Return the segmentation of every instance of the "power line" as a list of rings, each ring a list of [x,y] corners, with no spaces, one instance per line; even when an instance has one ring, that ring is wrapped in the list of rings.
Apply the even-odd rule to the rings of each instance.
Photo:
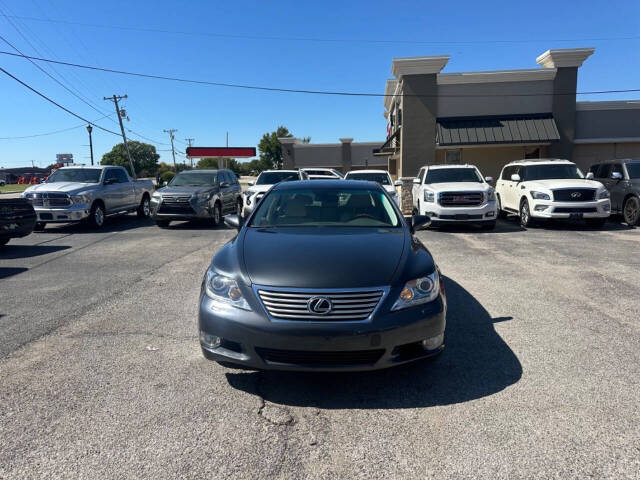
[[[521,97],[544,96],[587,95],[640,92],[640,88],[636,89],[622,89],[576,92],[530,93],[481,94],[401,94],[397,95],[366,92],[335,91],[270,87],[190,79],[135,72],[99,67],[18,54],[0,50],[0,54],[58,64],[78,68],[139,77],[185,83],[224,87],[254,90],[286,93],[362,97],[419,97],[423,98],[432,97],[475,98],[480,97],[484,98],[491,97]]]
[[[33,138],[52,135],[69,131],[81,128],[86,127],[85,123],[67,128],[49,132],[29,135],[18,136],[4,137],[0,137],[0,140],[5,140],[24,139]],[[113,115],[114,114],[108,114],[93,121],[96,122],[102,120]]]
[[[465,45],[488,44],[522,44],[543,42],[578,42],[601,41],[623,41],[640,39],[638,35],[613,37],[597,37],[542,39],[501,39],[475,40],[440,40],[372,39],[337,38],[282,36],[256,35],[248,35],[177,30],[119,25],[109,25],[71,21],[65,20],[24,16],[10,15],[9,17],[28,21],[53,23],[95,28],[112,29],[191,36],[253,40],[296,41],[334,43],[409,45]]]
[[[0,71],[13,79],[25,87],[59,108],[73,116],[99,129],[117,136],[121,135],[113,131],[107,129],[79,115],[58,103],[29,85],[13,75],[4,69],[5,68],[0,67]]]

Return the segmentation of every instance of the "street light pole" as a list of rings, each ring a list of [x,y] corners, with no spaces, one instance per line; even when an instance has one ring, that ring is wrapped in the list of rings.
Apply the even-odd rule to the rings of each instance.
[[[91,163],[92,167],[94,165],[94,161],[92,143],[92,132],[93,128],[91,124],[88,124],[86,128],[88,132],[89,136],[89,140]]]

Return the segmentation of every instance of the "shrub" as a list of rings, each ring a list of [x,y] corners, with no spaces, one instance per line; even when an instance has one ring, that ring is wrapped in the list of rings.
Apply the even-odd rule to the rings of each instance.
[[[167,182],[171,181],[174,177],[175,176],[174,172],[168,171],[161,173],[161,179],[163,182]]]

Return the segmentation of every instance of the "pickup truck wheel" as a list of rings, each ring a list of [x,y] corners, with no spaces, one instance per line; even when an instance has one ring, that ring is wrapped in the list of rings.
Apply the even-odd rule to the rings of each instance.
[[[104,207],[99,203],[94,203],[91,208],[90,214],[88,218],[88,222],[91,227],[98,229],[102,228],[104,224],[105,218]]]
[[[507,212],[503,210],[502,209],[501,200],[499,195],[496,195],[497,210],[497,214],[498,218],[503,218],[503,219],[507,217]]]
[[[638,197],[632,196],[627,199],[624,204],[623,211],[623,215],[625,222],[630,226],[634,226],[638,224],[640,219],[640,201]]]
[[[45,222],[36,222],[34,226],[34,231],[44,231],[46,224]]]
[[[213,226],[217,226],[220,225],[222,218],[221,208],[220,203],[216,202],[214,206],[212,221]]]
[[[137,217],[140,218],[148,218],[150,215],[150,201],[149,196],[145,194],[143,197],[139,206],[137,209]]]
[[[534,226],[535,221],[531,218],[530,211],[528,201],[526,198],[521,201],[520,208],[520,222],[522,226],[526,228]]]

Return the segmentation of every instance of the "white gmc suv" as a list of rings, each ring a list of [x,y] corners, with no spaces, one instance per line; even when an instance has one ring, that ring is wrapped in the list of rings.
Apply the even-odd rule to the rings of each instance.
[[[436,226],[448,223],[473,223],[478,224],[487,229],[493,229],[496,223],[497,211],[494,190],[489,184],[493,179],[491,177],[483,178],[479,170],[474,165],[436,165],[422,167],[413,182],[413,213],[431,217],[431,225]]]
[[[498,206],[501,215],[512,213],[519,215],[521,224],[526,227],[532,226],[537,220],[554,219],[586,220],[589,225],[602,227],[611,213],[610,194],[601,183],[587,179],[576,165],[568,160],[554,159],[541,159],[539,160],[524,160],[511,162],[504,167],[497,182],[496,191]]]

